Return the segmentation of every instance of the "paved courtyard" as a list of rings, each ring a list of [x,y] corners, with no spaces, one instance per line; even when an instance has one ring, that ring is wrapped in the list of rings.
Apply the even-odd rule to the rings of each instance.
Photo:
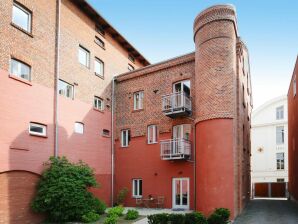
[[[247,206],[239,217],[238,216],[233,224],[298,224],[298,204],[291,201],[285,200],[252,200]]]

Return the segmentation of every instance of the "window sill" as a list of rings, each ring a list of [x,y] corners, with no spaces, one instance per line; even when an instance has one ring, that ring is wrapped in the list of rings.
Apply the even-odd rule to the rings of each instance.
[[[106,135],[102,134],[101,136],[107,138],[111,138],[111,136],[110,135]]]
[[[95,75],[100,78],[104,80],[104,75],[101,75],[95,72]]]
[[[142,196],[132,196],[132,198],[137,199],[142,199],[144,197]]]
[[[158,144],[158,142],[154,142],[150,143],[147,142],[148,145]]]
[[[144,109],[135,109],[137,110],[133,110],[132,113],[144,111]]]
[[[32,33],[29,32],[17,25],[11,22],[11,26],[12,26],[20,31],[24,33],[30,37],[33,38],[34,37]]]
[[[13,79],[17,81],[21,82],[30,86],[32,86],[32,83],[31,82],[27,80],[12,74],[9,74],[9,78]]]
[[[93,107],[93,110],[98,111],[96,112],[104,113],[104,110],[100,110],[96,108]]]
[[[29,134],[29,135],[35,137],[48,138],[48,136],[46,135],[41,135],[30,133]]]
[[[129,146],[121,146],[121,148],[125,148],[123,149],[128,148],[129,148]]]

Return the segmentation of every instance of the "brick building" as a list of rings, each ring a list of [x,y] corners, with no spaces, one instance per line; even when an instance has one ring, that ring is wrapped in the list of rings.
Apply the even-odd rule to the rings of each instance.
[[[287,97],[288,101],[288,166],[289,174],[288,172],[289,178],[288,189],[291,199],[298,201],[298,152],[297,148],[298,136],[296,130],[297,125],[298,127],[298,118],[297,120],[298,112],[297,90],[297,86],[298,66],[298,56],[296,62],[291,80],[289,88]]]
[[[135,206],[137,199],[142,198],[163,196],[165,207],[180,209],[196,209],[208,213],[217,206],[231,209],[233,218],[239,213],[249,198],[250,115],[252,106],[248,51],[238,35],[235,8],[229,5],[220,5],[209,8],[199,14],[194,23],[195,52],[152,65],[122,36],[84,0],[59,0],[55,1],[37,0],[2,0],[0,4],[1,19],[0,24],[0,89],[1,121],[0,142],[0,223],[37,223],[43,218],[32,213],[29,205],[42,169],[42,163],[52,156],[66,155],[71,161],[83,160],[95,169],[96,178],[101,184],[101,188],[92,190],[96,195],[110,205],[114,202],[113,198],[124,186],[130,190],[126,202],[127,206]]]

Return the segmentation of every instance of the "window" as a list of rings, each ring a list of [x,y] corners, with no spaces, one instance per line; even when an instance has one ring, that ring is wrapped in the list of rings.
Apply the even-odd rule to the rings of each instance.
[[[105,35],[105,31],[103,27],[104,26],[102,26],[98,24],[95,26],[96,33],[97,32],[103,36]]]
[[[277,153],[276,155],[277,169],[278,170],[284,170],[284,153]]]
[[[95,57],[94,66],[95,74],[103,78],[104,76],[104,64],[100,59],[96,58]]]
[[[42,136],[46,136],[46,125],[41,124],[32,122],[30,122],[29,129],[29,133],[32,135]]]
[[[126,129],[127,130],[122,130],[121,133],[121,147],[127,147],[129,146],[130,138],[130,130]]]
[[[79,46],[78,58],[80,63],[85,66],[89,68],[90,55],[89,51],[84,48],[81,46]]]
[[[152,144],[157,143],[157,126],[155,125],[150,125],[148,126],[147,135],[147,142],[148,144]]]
[[[132,183],[132,187],[133,197],[136,198],[141,198],[142,196],[142,179],[133,179]]]
[[[13,4],[12,19],[12,23],[16,25],[26,31],[30,33],[31,33],[31,12],[26,9],[17,3],[15,1]]]
[[[293,96],[296,96],[296,77],[294,77],[293,86]]]
[[[104,103],[102,99],[100,98],[95,96],[94,99],[94,108],[102,111],[104,110]]]
[[[106,129],[103,129],[102,134],[104,136],[109,137],[110,135],[110,131]]]
[[[61,80],[59,80],[58,85],[58,90],[59,94],[68,98],[69,98],[73,99],[74,95],[74,89],[73,85],[71,85]]]
[[[75,133],[82,134],[84,133],[84,124],[80,122],[75,122],[75,124],[74,129]]]
[[[135,58],[131,55],[128,55],[128,59],[132,62],[134,63],[135,62]]]
[[[143,104],[144,92],[142,91],[138,91],[140,92],[135,92],[134,95],[134,110],[138,110],[143,109]]]
[[[279,120],[284,119],[284,106],[279,106],[281,107],[277,107],[276,110],[276,119]]]
[[[135,69],[132,65],[128,64],[128,70],[131,71],[135,70]]]
[[[276,129],[276,143],[277,145],[281,145],[284,144],[284,136],[285,138],[284,133],[284,126],[277,126]]]
[[[277,178],[277,182],[285,182],[285,179],[283,178]]]
[[[94,42],[99,46],[103,48],[105,48],[105,44],[104,41],[102,41],[99,37],[95,36],[95,38]]]
[[[10,72],[11,74],[27,80],[30,81],[31,79],[31,70],[30,66],[27,65],[23,63],[22,62],[15,59],[11,59],[10,68]]]

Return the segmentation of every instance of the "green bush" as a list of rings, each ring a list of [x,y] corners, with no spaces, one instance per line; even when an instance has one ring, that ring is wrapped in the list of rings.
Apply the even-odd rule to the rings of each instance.
[[[169,215],[165,213],[161,213],[163,214],[159,214],[151,215],[147,216],[148,220],[148,223],[151,224],[167,224],[168,222],[168,217]]]
[[[115,214],[113,214],[111,215],[105,219],[104,224],[116,224],[119,218],[120,217]]]
[[[82,216],[82,221],[85,223],[89,223],[96,222],[100,217],[100,215],[92,211],[91,211],[86,214]]]
[[[42,174],[41,180],[38,185],[37,193],[32,203],[32,207],[33,211],[47,214],[47,220],[51,222],[61,222],[80,221],[82,220],[82,216],[92,211],[99,212],[99,200],[94,197],[92,193],[88,191],[88,187],[97,187],[98,185],[94,176],[93,170],[86,164],[80,161],[79,163],[70,163],[65,157],[59,158],[51,157],[47,163],[45,163],[46,168]]]
[[[138,218],[139,216],[139,212],[136,210],[128,210],[126,215],[125,218],[127,220],[134,220]]]
[[[185,222],[185,215],[183,214],[169,214],[168,217],[168,222],[169,220],[171,224],[184,224]]]
[[[96,205],[96,213],[100,214],[104,214],[107,207],[106,205],[103,201],[97,200]]]
[[[207,220],[203,214],[199,212],[192,212],[194,213],[189,213],[185,214],[185,224],[208,224]]]
[[[123,205],[125,199],[128,193],[128,189],[126,188],[124,188],[120,190],[117,195],[117,205]]]
[[[230,215],[230,211],[228,209],[222,208],[217,208],[219,209],[215,209],[215,211],[209,216],[208,220],[208,224],[224,224],[228,223],[228,222]]]
[[[117,216],[122,216],[124,211],[124,208],[121,206],[117,206],[112,208],[108,211],[108,217],[116,215]]]

